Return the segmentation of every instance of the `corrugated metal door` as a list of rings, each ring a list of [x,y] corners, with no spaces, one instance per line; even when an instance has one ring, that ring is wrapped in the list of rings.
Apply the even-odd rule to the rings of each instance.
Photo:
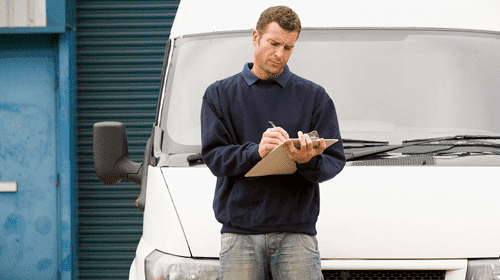
[[[78,178],[79,198],[78,217],[79,231],[78,274],[80,279],[128,279],[128,273],[139,240],[142,233],[142,213],[134,203],[139,194],[139,186],[128,182],[121,182],[115,186],[106,186],[98,181],[94,171],[92,145],[92,127],[95,122],[104,121],[120,121],[126,125],[131,159],[138,162],[142,161],[145,144],[150,135],[155,117],[165,47],[178,5],[179,1],[126,1],[90,0],[77,2],[78,107]]]

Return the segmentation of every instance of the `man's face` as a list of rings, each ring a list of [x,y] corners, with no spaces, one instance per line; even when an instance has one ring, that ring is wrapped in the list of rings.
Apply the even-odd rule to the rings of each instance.
[[[254,64],[252,71],[256,76],[262,79],[269,79],[278,77],[282,73],[287,62],[292,52],[295,43],[298,37],[298,32],[296,31],[290,32],[280,27],[278,23],[274,22],[268,23],[267,30],[261,35],[257,30],[253,30],[252,39],[255,48],[254,53]]]

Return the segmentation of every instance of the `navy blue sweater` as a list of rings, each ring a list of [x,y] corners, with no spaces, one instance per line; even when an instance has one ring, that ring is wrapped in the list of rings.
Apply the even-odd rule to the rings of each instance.
[[[247,63],[241,73],[216,82],[208,87],[203,98],[201,117],[202,137],[202,157],[213,174],[217,176],[217,182],[213,206],[217,220],[223,224],[221,232],[227,232],[249,234],[259,234],[273,232],[290,232],[317,235],[315,226],[319,212],[319,183],[332,178],[342,170],[345,164],[345,160],[335,108],[331,99],[322,87],[290,72],[287,66],[280,76],[272,80],[260,80],[251,71],[252,63]],[[297,170],[294,174],[256,177],[247,178],[243,176],[261,160],[257,149],[263,134],[269,126],[268,121],[272,121],[287,131],[291,138],[297,138],[297,131],[306,133],[316,129],[322,138],[334,138],[339,140],[306,164],[297,164]]]

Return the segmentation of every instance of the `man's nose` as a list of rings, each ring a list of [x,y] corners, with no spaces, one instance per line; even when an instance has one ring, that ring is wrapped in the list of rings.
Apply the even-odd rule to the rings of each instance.
[[[282,59],[284,55],[284,47],[280,46],[281,47],[277,47],[275,51],[275,56],[279,58],[280,59]]]

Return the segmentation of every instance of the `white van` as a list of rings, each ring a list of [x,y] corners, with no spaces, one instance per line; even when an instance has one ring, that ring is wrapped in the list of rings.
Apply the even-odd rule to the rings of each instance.
[[[201,160],[200,113],[203,93],[209,84],[242,71],[244,63],[253,61],[252,31],[261,12],[270,6],[285,4],[296,11],[304,26],[288,64],[291,71],[324,87],[335,103],[347,161],[345,169],[333,179],[321,184],[321,210],[317,227],[324,279],[440,279],[453,280],[500,279],[500,184],[497,180],[500,170],[500,2],[495,0],[433,0],[281,1],[183,0],[180,4],[166,50],[163,76],[156,121],[141,164],[129,161],[124,125],[112,122],[98,123],[94,125],[94,151],[96,171],[102,182],[116,185],[122,178],[141,184],[140,208],[144,211],[143,234],[130,270],[130,279],[218,279],[221,226],[215,219],[212,207],[216,178]]]

